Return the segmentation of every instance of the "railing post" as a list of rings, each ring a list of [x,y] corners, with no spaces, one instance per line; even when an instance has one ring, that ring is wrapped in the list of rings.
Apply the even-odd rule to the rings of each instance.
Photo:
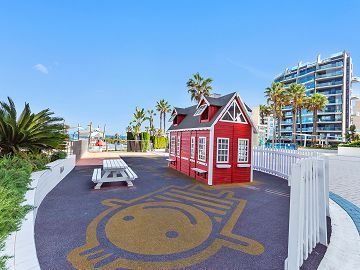
[[[301,173],[301,164],[294,164],[292,169],[292,173],[290,177],[292,182],[290,194],[291,194],[290,199],[289,228],[288,251],[288,257],[286,261],[285,269],[290,270],[299,270],[302,252],[303,227],[304,207],[303,199],[304,191],[304,184]]]
[[[317,160],[318,172],[318,183],[319,194],[318,192],[319,198],[318,196],[319,214],[318,218],[319,220],[319,242],[324,245],[326,246],[328,245],[327,238],[327,222],[326,218],[328,209],[329,201],[329,190],[328,179],[327,175],[326,164],[328,161],[327,159],[325,160]]]

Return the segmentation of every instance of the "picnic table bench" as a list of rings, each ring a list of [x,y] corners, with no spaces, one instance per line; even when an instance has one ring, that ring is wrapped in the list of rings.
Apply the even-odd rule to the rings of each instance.
[[[132,187],[133,185],[132,181],[139,177],[136,174],[125,162],[125,161],[120,158],[120,159],[103,160],[103,169],[104,173],[102,175],[102,168],[97,168],[93,170],[92,180],[96,185],[93,189],[100,189],[102,184],[106,182],[111,182],[124,181],[127,183],[128,187]]]

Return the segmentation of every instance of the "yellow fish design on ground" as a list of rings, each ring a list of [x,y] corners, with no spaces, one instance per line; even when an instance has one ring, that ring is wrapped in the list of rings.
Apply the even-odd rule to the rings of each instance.
[[[196,184],[183,187],[177,186],[169,186],[129,201],[114,199],[108,199],[101,202],[109,208],[97,216],[88,226],[86,233],[86,244],[74,249],[68,254],[67,259],[76,269],[91,270],[113,270],[121,268],[130,269],[173,269],[185,267],[201,262],[212,256],[224,246],[251,255],[259,255],[265,251],[263,245],[256,241],[234,233],[232,231],[246,204],[245,200],[235,198],[232,191],[215,191],[201,185]]]

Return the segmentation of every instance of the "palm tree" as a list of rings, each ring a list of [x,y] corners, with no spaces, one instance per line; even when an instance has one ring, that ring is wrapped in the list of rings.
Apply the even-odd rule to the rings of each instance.
[[[292,139],[293,143],[296,143],[296,136],[297,122],[297,118],[299,107],[301,112],[301,108],[303,100],[306,95],[305,94],[306,89],[304,85],[300,84],[296,84],[294,83],[289,86],[289,88],[287,92],[288,99],[290,103],[292,106]],[[300,128],[302,125],[302,121],[300,121]],[[302,131],[302,127],[301,129],[300,133]]]
[[[274,121],[278,120],[278,125],[277,130],[278,128],[279,139],[280,137],[280,128],[281,122],[282,110],[281,110],[285,103],[286,99],[286,91],[284,88],[282,83],[278,82],[274,82],[271,86],[266,88],[265,91],[265,95],[267,98],[268,103],[271,105],[273,117],[274,117]],[[274,125],[272,142],[273,146],[274,146],[276,135],[276,125]]]
[[[327,102],[327,98],[325,95],[317,93],[312,94],[314,95],[309,96],[306,100],[305,106],[307,110],[313,112],[313,136],[312,140],[314,144],[316,140],[318,120],[318,111],[319,111],[323,110],[326,106]]]
[[[194,76],[188,80],[187,83],[188,93],[192,94],[191,95],[191,101],[196,100],[194,101],[199,102],[203,96],[209,96],[212,89],[211,83],[214,81],[210,78],[204,79],[198,72],[192,75]]]
[[[26,102],[22,112],[18,117],[15,105],[12,99],[8,97],[8,103],[4,102],[0,102],[0,151],[2,155],[7,154],[13,154],[21,151],[40,152],[43,150],[57,149],[63,144],[67,136],[64,132],[63,118],[51,116],[55,114],[48,109],[43,110],[38,113],[32,113],[29,104]]]
[[[145,119],[149,120],[149,129],[151,133],[152,133],[152,132],[154,128],[154,123],[153,125],[154,120],[154,116],[157,114],[153,111],[155,110],[150,109],[148,110],[147,111],[148,117]]]
[[[144,121],[146,120],[145,111],[142,107],[141,109],[137,107],[136,106],[136,110],[134,114],[133,113],[134,118],[133,123],[135,123],[135,126],[139,126],[139,127],[141,131],[141,126]]]
[[[156,110],[160,112],[160,131],[162,128],[162,119],[164,122],[163,127],[164,127],[163,131],[165,132],[166,128],[166,113],[170,112],[170,106],[166,100],[162,99],[158,102],[157,101]]]
[[[259,108],[259,112],[261,124],[264,125],[265,121],[265,117],[269,116],[270,115],[272,110],[270,106],[266,105],[260,105]]]

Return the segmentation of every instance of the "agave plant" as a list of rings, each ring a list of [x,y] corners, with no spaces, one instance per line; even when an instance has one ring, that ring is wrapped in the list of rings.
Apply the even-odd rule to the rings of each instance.
[[[12,99],[8,97],[8,103],[4,102],[0,102],[0,151],[1,155],[18,153],[26,151],[29,152],[38,153],[44,150],[56,149],[63,144],[67,136],[64,132],[63,118],[58,117],[53,117],[54,113],[47,109],[43,110],[38,113],[32,113],[29,104],[26,102],[22,112],[19,117],[18,117],[15,105]]]

